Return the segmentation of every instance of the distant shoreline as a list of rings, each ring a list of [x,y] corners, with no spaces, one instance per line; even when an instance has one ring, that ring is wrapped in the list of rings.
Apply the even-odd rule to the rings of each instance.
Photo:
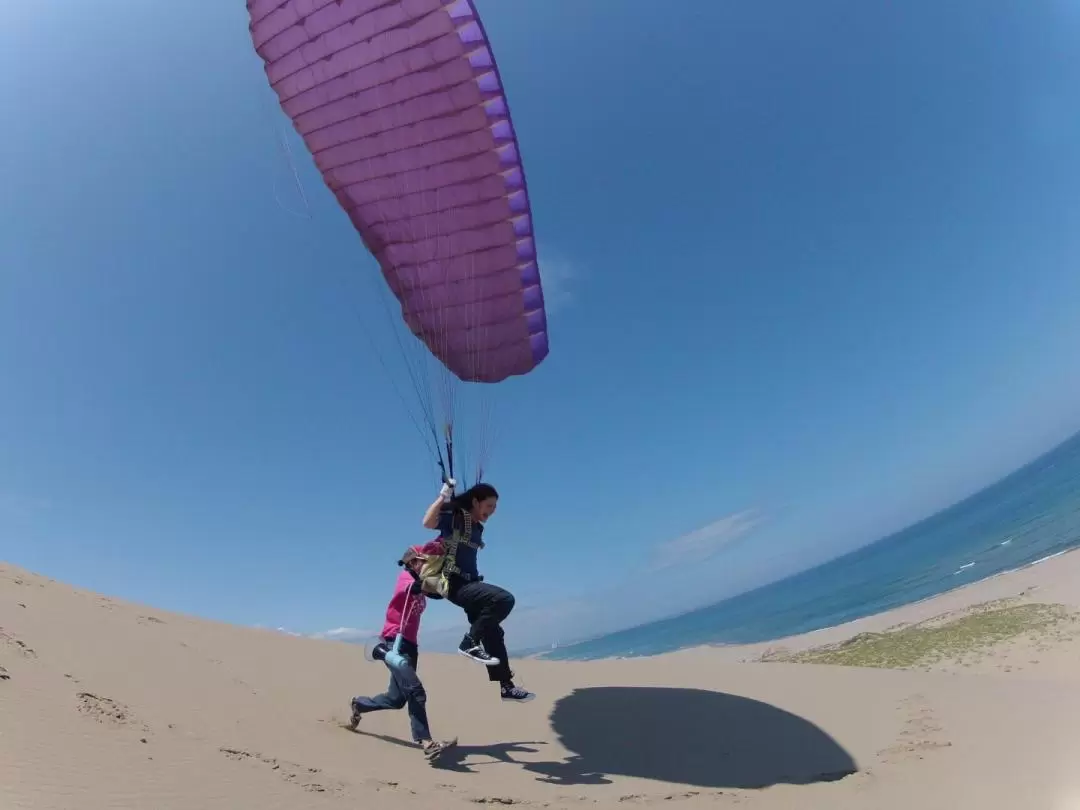
[[[828,634],[852,622],[873,621],[876,615],[923,604],[980,583],[993,582],[1055,562],[1080,546],[1080,432],[1012,473],[946,508],[893,533],[803,571],[692,610],[581,639],[554,649],[532,649],[536,656],[545,660],[596,660],[608,658],[636,658],[704,646],[719,650],[780,643],[805,633]]]
[[[785,643],[797,639],[805,639],[825,633],[832,633],[850,626],[871,622],[881,617],[933,604],[937,601],[966,590],[978,591],[980,587],[995,580],[1017,574],[1052,560],[1080,552],[1080,547],[1054,553],[1017,567],[991,574],[981,579],[959,585],[954,588],[883,611],[853,620],[799,634],[779,637],[753,645],[727,644],[723,643],[694,646],[715,649],[745,648]],[[982,603],[982,601],[974,601],[965,607],[972,607]]]
[[[1000,592],[994,583],[1002,583],[1007,591],[1012,589],[1014,581],[1031,582],[1026,586],[1020,585],[1020,590],[1040,587],[1044,580],[1057,579],[1056,572],[1067,566],[1075,566],[1080,577],[1080,546],[1055,552],[1017,567],[992,573],[983,578],[970,582],[875,613],[802,633],[784,635],[749,644],[721,642],[700,644],[690,644],[671,650],[638,654],[623,654],[582,658],[550,658],[550,650],[533,650],[519,657],[537,660],[586,661],[641,659],[698,650],[711,650],[729,660],[747,661],[756,660],[769,649],[780,648],[802,651],[819,644],[833,644],[864,632],[881,632],[885,625],[906,624],[924,621],[937,614],[936,607],[944,606],[946,611],[962,610],[1014,594]],[[1034,576],[1031,571],[1050,562],[1055,562],[1046,571],[1047,577]],[[596,641],[612,634],[604,634],[596,638],[567,644],[567,648]],[[1056,603],[1074,606],[1067,593],[1062,595],[1065,601]],[[1075,606],[1080,608],[1080,593],[1075,598]],[[637,628],[625,628],[624,632]]]
[[[1076,592],[1074,583],[1080,580],[1080,548],[1055,553],[1010,570],[997,573],[932,596],[875,614],[829,627],[748,645],[715,644],[683,648],[679,653],[706,650],[727,660],[746,663],[762,661],[779,653],[793,655],[822,647],[844,643],[860,635],[890,632],[949,617],[959,617],[983,606],[1002,600],[1014,600],[1019,604],[1042,604],[1080,611],[1080,593]]]

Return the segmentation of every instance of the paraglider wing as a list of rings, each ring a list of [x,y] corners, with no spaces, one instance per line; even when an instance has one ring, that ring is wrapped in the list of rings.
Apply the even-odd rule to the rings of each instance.
[[[248,0],[251,37],[282,107],[305,142],[327,184],[376,259],[410,329],[451,372],[462,380],[491,383],[529,372],[548,355],[548,334],[525,175],[500,76],[485,32],[471,0]]]

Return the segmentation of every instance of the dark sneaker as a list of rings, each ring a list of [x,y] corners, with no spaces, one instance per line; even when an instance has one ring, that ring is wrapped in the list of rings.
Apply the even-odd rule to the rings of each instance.
[[[488,654],[481,645],[477,644],[470,638],[466,635],[458,649],[459,654],[472,660],[487,666],[496,666],[500,664],[500,660]]]
[[[376,661],[384,661],[390,648],[385,642],[379,642],[372,650],[372,658]]]
[[[501,687],[501,700],[506,702],[517,703],[524,703],[529,702],[535,699],[536,695],[520,687],[509,685],[505,685]]]
[[[361,718],[361,712],[359,711],[354,699],[351,703],[351,716],[348,725],[348,729],[355,731],[357,728]]]
[[[486,666],[497,666],[501,660],[490,655],[480,646],[476,646],[466,649],[459,649],[459,654]]]

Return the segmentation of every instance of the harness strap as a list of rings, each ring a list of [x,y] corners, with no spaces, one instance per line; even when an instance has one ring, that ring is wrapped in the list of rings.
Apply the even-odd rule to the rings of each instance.
[[[483,542],[475,543],[471,541],[472,519],[470,512],[463,512],[463,528],[459,530],[456,519],[452,521],[453,529],[451,537],[443,539],[446,545],[444,562],[441,574],[441,579],[448,594],[449,591],[449,576],[454,575],[467,581],[472,581],[477,578],[472,575],[464,573],[456,564],[456,553],[459,545],[465,545],[471,548],[478,549],[483,548]]]

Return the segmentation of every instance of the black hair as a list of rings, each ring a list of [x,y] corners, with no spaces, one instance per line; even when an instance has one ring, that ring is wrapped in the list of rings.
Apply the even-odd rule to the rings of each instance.
[[[498,499],[498,493],[492,485],[485,483],[477,483],[464,492],[454,497],[449,503],[450,507],[456,510],[469,511],[473,508],[474,501],[483,501],[493,497]]]

